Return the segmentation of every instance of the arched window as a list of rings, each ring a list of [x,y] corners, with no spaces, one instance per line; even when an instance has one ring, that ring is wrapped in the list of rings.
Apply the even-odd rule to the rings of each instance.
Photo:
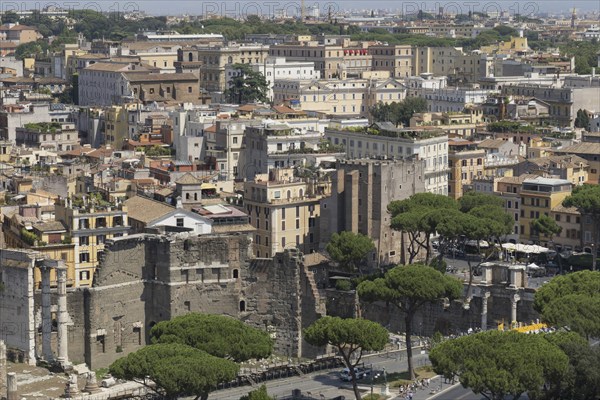
[[[238,279],[239,277],[239,271],[238,269],[234,269],[233,272],[233,277],[234,279]]]
[[[302,198],[303,196],[303,189],[299,189],[299,197]]]
[[[189,200],[190,198],[190,194],[188,193],[186,193],[186,200]]]
[[[239,308],[240,312],[245,312],[246,310],[246,304],[244,300],[241,300],[239,303]]]
[[[291,199],[291,192],[289,189],[287,192],[287,199]]]
[[[233,63],[233,59],[230,55],[228,58],[228,62],[229,64]]]
[[[188,55],[188,61],[191,61],[189,62],[193,61],[193,54],[191,51]]]

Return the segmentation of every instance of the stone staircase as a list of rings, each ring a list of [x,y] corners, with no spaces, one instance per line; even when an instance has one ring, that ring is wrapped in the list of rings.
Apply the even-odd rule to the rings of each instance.
[[[307,268],[303,266],[302,271],[308,283],[308,286],[312,295],[315,300],[316,312],[324,317],[326,314],[326,300],[324,296],[321,296],[320,290],[318,288],[314,277],[314,273]]]

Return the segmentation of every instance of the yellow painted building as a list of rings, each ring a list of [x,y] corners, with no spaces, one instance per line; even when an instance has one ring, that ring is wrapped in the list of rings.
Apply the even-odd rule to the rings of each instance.
[[[533,231],[531,224],[533,221],[543,215],[550,216],[552,210],[561,205],[564,199],[571,194],[572,188],[572,184],[569,180],[538,177],[532,179],[528,179],[523,182],[520,194],[521,198],[520,233],[520,240],[527,242],[531,241],[535,242],[541,239],[538,232]]]
[[[477,149],[474,143],[464,140],[452,140],[449,142],[448,163],[449,170],[448,181],[448,196],[458,200],[463,194],[463,186],[472,184],[473,180],[478,178],[482,178],[484,174],[484,169],[485,151],[481,149]]]
[[[19,212],[9,216],[5,215],[2,225],[2,229],[4,236],[5,245],[9,248],[22,248],[35,250],[54,260],[63,260],[67,268],[67,285],[71,287],[75,285],[75,259],[74,246],[65,226],[61,222],[53,221],[41,221],[34,215],[39,214],[39,207],[31,206],[20,208]],[[37,287],[41,284],[41,274],[39,270],[34,270],[34,280]],[[56,286],[56,276],[53,269],[50,277],[52,286]]]
[[[56,205],[56,220],[61,221],[65,224],[74,244],[75,286],[91,286],[94,273],[99,261],[100,255],[104,248],[106,240],[127,235],[130,228],[128,221],[126,206],[108,203],[84,196],[84,200],[70,199],[61,199]]]
[[[123,105],[115,105],[106,109],[105,114],[105,143],[116,149],[121,149],[125,139],[129,139],[129,123],[128,119],[129,111],[133,109],[137,106],[135,103],[128,103]]]
[[[250,223],[256,230],[254,241],[255,256],[267,258],[288,248],[298,248],[305,254],[318,250],[319,242],[319,236],[320,200],[331,193],[331,182],[315,183],[295,176],[292,168],[272,169],[269,174],[258,174],[254,181],[246,182],[244,186],[244,204],[250,219]]]

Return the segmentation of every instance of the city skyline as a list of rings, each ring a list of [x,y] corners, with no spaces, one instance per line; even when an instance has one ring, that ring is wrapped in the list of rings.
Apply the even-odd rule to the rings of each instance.
[[[0,4],[1,11],[14,10],[42,9],[48,6],[56,6],[72,9],[92,9],[104,12],[113,11],[142,11],[154,16],[165,15],[171,16],[187,14],[198,15],[209,13],[225,16],[237,17],[254,14],[263,15],[273,15],[274,11],[285,10],[287,15],[296,15],[300,7],[301,1],[297,0],[274,0],[248,1],[226,0],[211,1],[179,0],[167,2],[152,0],[118,2],[109,0],[98,2],[75,1],[53,2],[34,2],[28,1],[16,3],[6,2]],[[339,12],[381,10],[394,13],[414,14],[420,10],[433,13],[437,13],[442,7],[447,13],[466,14],[470,11],[491,13],[499,10],[507,12],[512,15],[517,14],[527,15],[554,14],[569,15],[574,7],[579,13],[595,12],[600,14],[600,8],[597,2],[586,0],[578,0],[570,2],[567,8],[562,1],[552,0],[543,2],[537,1],[521,1],[509,0],[487,1],[400,1],[382,0],[371,3],[372,7],[363,8],[364,2],[356,0],[326,1],[305,0],[305,7],[316,7],[320,9],[323,16],[330,8],[334,15]]]

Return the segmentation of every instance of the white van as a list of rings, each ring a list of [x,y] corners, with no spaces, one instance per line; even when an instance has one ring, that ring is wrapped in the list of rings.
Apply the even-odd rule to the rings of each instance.
[[[350,372],[350,369],[346,368],[344,368],[340,373],[340,377],[342,381],[348,382],[352,381],[352,376]],[[356,379],[359,380],[365,377],[369,374],[369,372],[361,368],[355,368],[354,371],[355,371]]]

